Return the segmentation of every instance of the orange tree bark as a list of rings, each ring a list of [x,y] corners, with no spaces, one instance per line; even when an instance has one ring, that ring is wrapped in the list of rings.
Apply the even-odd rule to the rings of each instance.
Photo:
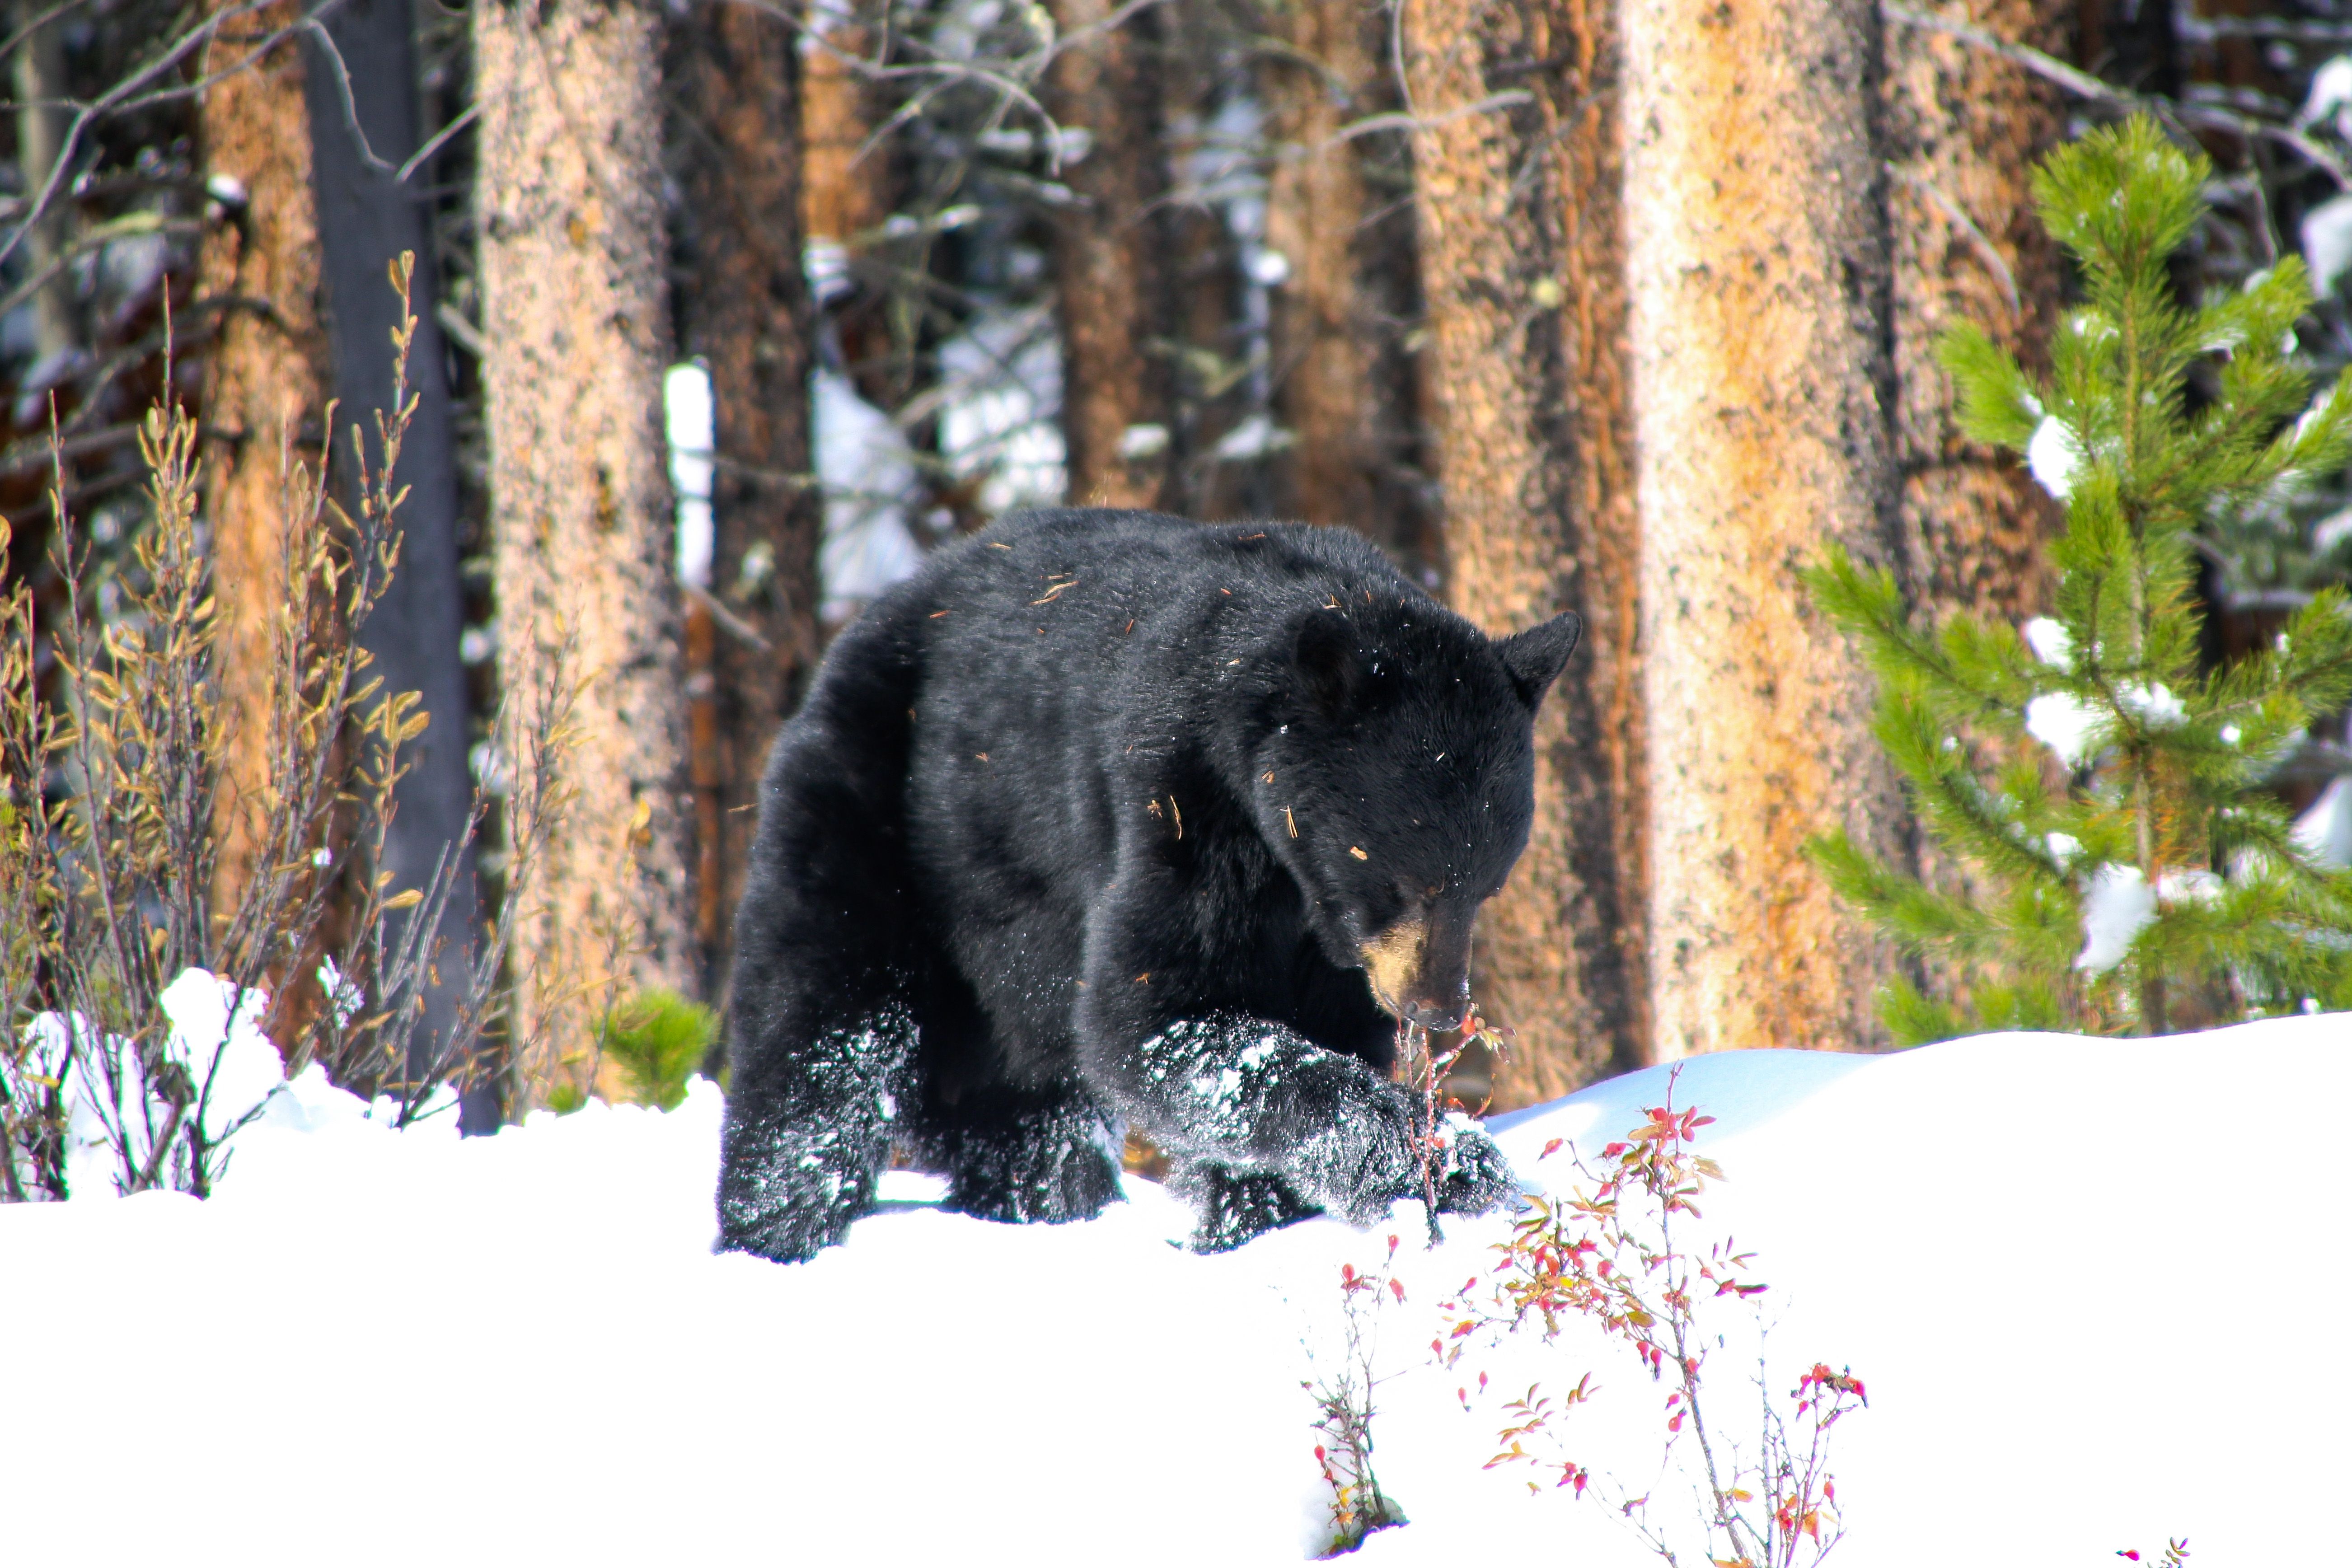
[[[1882,91],[1894,251],[1892,319],[1902,515],[1916,592],[1927,605],[2022,618],[2043,608],[2048,587],[2040,550],[2063,516],[2021,467],[1961,437],[1951,383],[1933,356],[1937,335],[1960,321],[1974,321],[2030,363],[2043,363],[2062,288],[2058,254],[2032,210],[2030,172],[2063,132],[2056,90],[2021,68],[1947,35],[1888,22]],[[1948,0],[1925,8],[2001,37],[2062,54],[2067,8],[2054,0]]]
[[[1630,0],[1625,8],[1626,241],[1642,531],[1638,578],[1650,784],[1650,963],[1657,1055],[1759,1046],[1852,1048],[1882,1041],[1873,994],[1895,962],[1891,948],[1835,901],[1802,855],[1809,837],[1841,822],[1874,850],[1907,864],[1901,801],[1870,729],[1871,692],[1854,651],[1807,604],[1794,573],[1834,540],[1867,560],[1900,563],[1899,486],[1892,453],[1888,247],[1881,153],[1871,133],[1880,39],[1875,7],[1862,0]]]
[[[1341,136],[1353,123],[1396,108],[1386,8],[1355,0],[1293,0],[1269,7],[1262,24],[1278,47],[1263,50],[1258,76],[1277,147],[1267,198],[1266,241],[1289,265],[1289,276],[1277,290],[1272,334],[1278,413],[1294,440],[1284,464],[1283,513],[1313,522],[1353,526],[1415,566],[1433,565],[1434,545],[1411,449],[1414,386],[1401,343],[1402,321],[1394,286],[1415,269],[1410,217],[1374,182],[1407,173],[1399,132]]]
[[[847,4],[813,9],[810,19],[824,42],[800,54],[797,100],[803,171],[801,213],[806,237],[846,245],[880,226],[887,215],[887,149],[867,146],[877,123],[873,89],[849,64],[871,48],[871,33]]]
[[[511,703],[556,682],[581,687],[565,773],[575,793],[565,826],[545,856],[518,931],[516,1042],[525,1053],[526,1097],[562,1082],[584,1089],[599,1073],[596,1028],[612,1001],[651,984],[694,990],[690,827],[683,805],[685,723],[670,506],[659,414],[666,349],[656,14],[627,0],[486,1],[472,10],[478,124],[477,197],[492,537],[502,684]]]
[[[208,180],[233,183],[244,195],[205,238],[198,260],[199,299],[219,303],[222,325],[206,366],[204,399],[205,495],[212,528],[215,584],[221,613],[218,659],[225,717],[230,727],[214,906],[232,909],[253,873],[267,798],[272,626],[283,605],[281,462],[290,437],[294,458],[316,468],[327,374],[320,310],[320,256],[302,56],[290,39],[253,61],[253,45],[297,18],[297,0],[278,0],[256,14],[229,22],[204,55],[205,76],[229,72],[206,89],[198,109],[198,146]]]
[[[1171,426],[1167,356],[1154,348],[1171,339],[1162,201],[1168,187],[1154,49],[1156,17],[1148,8],[1114,27],[1104,26],[1118,8],[1111,0],[1054,0],[1048,8],[1066,45],[1047,69],[1045,103],[1061,125],[1086,130],[1092,143],[1083,157],[1066,164],[1060,176],[1076,199],[1056,213],[1053,254],[1064,359],[1063,425],[1067,451],[1068,496],[1072,504],[1146,507],[1159,505],[1173,454],[1167,447],[1121,457],[1122,437],[1136,426]]]
[[[1633,582],[1642,523],[1634,510],[1624,260],[1621,241],[1622,66],[1612,9],[1528,0],[1411,0],[1406,16],[1428,346],[1423,352],[1444,490],[1449,593],[1455,608],[1498,634],[1572,608],[1586,618],[1585,644],[1538,715],[1536,821],[1527,853],[1483,919],[1475,984],[1483,1012],[1517,1031],[1514,1051],[1494,1085],[1497,1105],[1528,1104],[1645,1060],[1643,726]]]
[[[803,192],[801,133],[808,121],[793,32],[778,18],[744,5],[700,5],[671,27],[667,65],[677,119],[676,154],[684,203],[679,317],[686,352],[701,357],[711,374],[720,464],[713,492],[715,535],[709,600],[688,604],[689,639],[709,651],[690,678],[698,853],[697,933],[709,994],[722,994],[730,923],[756,819],[757,788],[765,754],[817,654],[821,510],[814,488],[801,481],[811,467],[808,401],[810,308],[801,266]],[[879,221],[850,215],[834,238]],[[845,205],[849,191],[829,190],[827,203]],[[855,89],[835,77],[830,90]]]

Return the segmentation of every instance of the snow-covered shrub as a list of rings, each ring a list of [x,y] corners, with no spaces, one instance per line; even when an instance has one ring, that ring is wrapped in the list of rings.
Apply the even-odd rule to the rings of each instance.
[[[81,1017],[44,1012],[24,1029],[22,1075],[55,1090],[61,1158],[53,1166],[33,1159],[9,1175],[13,1182],[65,1177],[50,1196],[136,1192],[158,1186],[179,1191],[205,1191],[226,1165],[228,1140],[260,1117],[285,1083],[279,1054],[258,1026],[268,1000],[194,968],[177,976],[158,999],[167,1025],[162,1033],[133,1038],[101,1032]]]

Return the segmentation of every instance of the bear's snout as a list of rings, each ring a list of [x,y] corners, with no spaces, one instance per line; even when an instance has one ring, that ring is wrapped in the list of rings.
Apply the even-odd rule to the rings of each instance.
[[[1468,948],[1466,921],[1450,921],[1442,917],[1434,922],[1418,917],[1403,920],[1360,950],[1373,996],[1386,1011],[1412,1024],[1437,1032],[1458,1027],[1468,1007]]]

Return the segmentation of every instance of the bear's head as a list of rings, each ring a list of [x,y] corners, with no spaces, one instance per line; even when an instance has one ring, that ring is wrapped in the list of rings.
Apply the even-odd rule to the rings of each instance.
[[[1306,610],[1286,627],[1273,660],[1282,668],[1253,757],[1255,815],[1266,841],[1301,886],[1318,942],[1334,963],[1362,968],[1375,998],[1391,1014],[1435,1030],[1458,1026],[1467,1006],[1472,927],[1479,906],[1499,889],[1528,841],[1533,811],[1533,721],[1538,704],[1578,643],[1581,621],[1571,612],[1510,637],[1493,639],[1429,599],[1398,597]]]

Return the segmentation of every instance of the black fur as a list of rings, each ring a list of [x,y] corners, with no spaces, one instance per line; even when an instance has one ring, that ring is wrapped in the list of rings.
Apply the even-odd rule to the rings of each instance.
[[[1396,1025],[1368,986],[1363,949],[1404,921],[1427,934],[1392,1005],[1444,1026],[1465,1002],[1470,922],[1524,847],[1531,815],[1532,712],[1577,639],[1573,616],[1493,642],[1404,580],[1368,542],[1346,531],[1279,525],[1205,526],[1145,512],[1058,510],[1019,515],[938,554],[843,633],[772,754],[737,935],[731,1084],[719,1194],[722,1245],[786,1260],[811,1257],[871,1205],[875,1175],[895,1141],[950,1178],[950,1205],[995,1219],[1058,1221],[1090,1216],[1118,1192],[1108,1124],[1129,1119],[1167,1151],[1204,1214],[1196,1246],[1220,1247],[1323,1208],[1365,1223],[1418,1186],[1408,1100],[1390,1078]],[[1474,1213],[1501,1201],[1510,1176],[1491,1143],[1467,1132],[1450,1152],[1443,1205]]]

